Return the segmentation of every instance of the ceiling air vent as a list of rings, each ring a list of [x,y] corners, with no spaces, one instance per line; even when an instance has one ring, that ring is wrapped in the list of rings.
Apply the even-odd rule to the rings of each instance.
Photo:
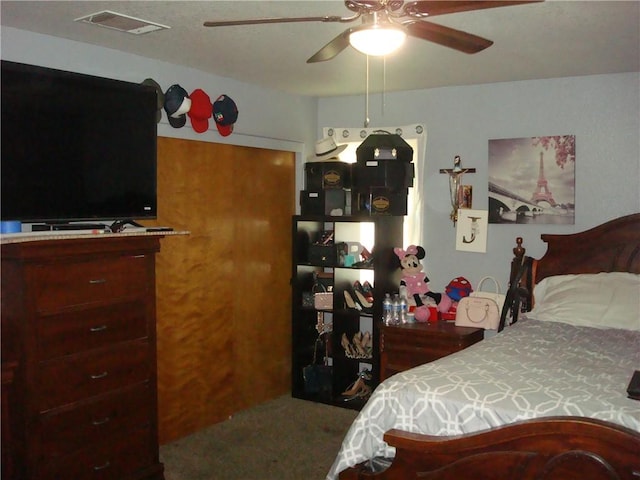
[[[168,29],[171,27],[149,21],[129,16],[108,10],[105,10],[75,19],[74,21],[78,21],[108,28],[137,35],[148,33],[159,30]]]

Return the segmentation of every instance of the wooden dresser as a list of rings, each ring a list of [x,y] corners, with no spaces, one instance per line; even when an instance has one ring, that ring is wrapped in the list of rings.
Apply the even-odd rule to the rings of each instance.
[[[161,236],[113,236],[20,242],[1,244],[1,299],[3,364],[13,361],[17,365],[6,408],[10,429],[13,478],[20,480],[51,480],[70,479],[118,480],[163,479],[163,467],[159,460],[157,430],[156,348],[155,319],[155,255],[159,250]]]
[[[450,354],[464,349],[484,339],[484,330],[475,328],[455,326],[454,322],[437,321],[430,323],[416,323],[393,326],[383,326],[381,342],[381,381],[396,373],[433,361]]]

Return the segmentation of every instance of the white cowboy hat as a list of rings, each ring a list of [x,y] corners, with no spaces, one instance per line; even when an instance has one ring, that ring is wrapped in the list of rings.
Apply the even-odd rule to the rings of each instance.
[[[332,158],[337,158],[339,154],[347,148],[348,144],[342,144],[338,147],[332,137],[326,137],[316,142],[315,147],[315,155],[309,155],[307,160],[311,162],[316,162],[328,160]]]

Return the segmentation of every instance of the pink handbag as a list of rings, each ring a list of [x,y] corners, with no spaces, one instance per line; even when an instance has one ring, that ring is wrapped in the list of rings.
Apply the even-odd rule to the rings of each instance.
[[[315,309],[320,310],[333,310],[333,292],[319,292],[314,294],[314,305]]]

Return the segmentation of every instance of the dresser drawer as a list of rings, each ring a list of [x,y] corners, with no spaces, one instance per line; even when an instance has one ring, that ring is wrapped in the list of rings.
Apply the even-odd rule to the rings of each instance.
[[[147,337],[147,303],[139,299],[135,301],[117,303],[106,307],[92,308],[69,312],[38,317],[36,324],[36,334],[38,349],[38,359],[42,360],[103,347],[120,342]]]
[[[384,350],[405,349],[422,349],[428,352],[427,355],[434,355],[438,358],[463,349],[483,339],[484,331],[480,329],[465,327],[458,327],[451,323],[440,322],[432,323],[417,323],[398,326],[383,326],[384,341],[383,346]]]
[[[150,428],[140,428],[121,435],[116,438],[105,438],[100,442],[89,445],[84,449],[44,464],[37,476],[38,480],[121,480],[125,478],[136,478],[131,473],[147,468],[151,474],[152,467],[158,469],[158,464],[151,446],[154,440],[150,439],[152,434]]]
[[[386,350],[387,359],[386,368],[388,372],[385,376],[386,379],[391,374],[407,370],[414,367],[436,360],[451,353],[450,351],[443,352],[429,351],[419,348],[405,347],[397,347],[395,348]]]
[[[40,311],[54,311],[65,307],[89,304],[97,302],[113,301],[120,298],[143,295],[150,287],[149,268],[149,260],[146,255],[134,256],[106,257],[88,261],[63,264],[49,264],[37,266],[34,270],[33,284],[36,309]]]
[[[40,415],[43,459],[48,462],[58,457],[70,454],[90,444],[100,443],[104,438],[119,435],[123,432],[131,431],[137,428],[147,428],[151,422],[149,406],[152,401],[152,392],[149,384],[144,384],[103,396],[96,400],[64,411]]]
[[[381,381],[394,374],[438,359],[466,348],[482,340],[484,335],[484,330],[475,328],[457,327],[452,323],[444,322],[435,322],[431,323],[417,323],[394,326],[383,326],[380,341],[381,354],[380,359]]]
[[[149,379],[152,373],[149,364],[152,360],[150,346],[146,340],[125,343],[108,349],[95,350],[91,352],[78,354],[41,363],[37,382],[39,405],[39,411],[43,412],[52,408],[74,402],[121,388],[143,382]]]

